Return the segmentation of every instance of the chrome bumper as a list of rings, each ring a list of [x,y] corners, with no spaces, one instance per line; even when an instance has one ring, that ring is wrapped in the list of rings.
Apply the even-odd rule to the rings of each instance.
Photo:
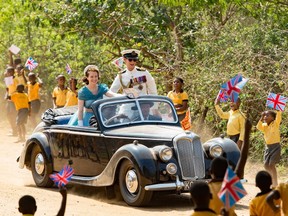
[[[190,187],[191,183],[193,183],[193,181],[196,181],[196,177],[195,179],[188,180],[190,181],[185,181],[185,183],[182,181],[180,181],[178,176],[176,176],[176,181],[171,183],[163,183],[150,185],[144,186],[145,190],[150,191],[167,191],[171,190],[180,191],[188,191]]]

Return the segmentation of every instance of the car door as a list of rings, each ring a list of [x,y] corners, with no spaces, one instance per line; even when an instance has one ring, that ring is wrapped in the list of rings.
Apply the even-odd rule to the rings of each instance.
[[[74,174],[82,176],[94,176],[98,175],[103,171],[107,164],[109,160],[105,143],[104,138],[101,134],[96,128],[90,127],[68,126],[67,125],[63,126],[59,125],[50,129],[50,139],[52,153],[54,164],[54,170],[58,171],[62,169],[64,165],[69,164],[74,168]]]

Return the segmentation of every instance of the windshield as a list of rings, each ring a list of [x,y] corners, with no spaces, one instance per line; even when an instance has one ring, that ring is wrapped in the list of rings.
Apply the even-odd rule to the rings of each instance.
[[[100,108],[100,117],[105,127],[109,127],[111,126],[137,122],[145,122],[176,123],[177,121],[176,114],[172,107],[173,105],[166,101],[138,100],[137,101],[127,102],[127,101],[115,103],[103,104]]]

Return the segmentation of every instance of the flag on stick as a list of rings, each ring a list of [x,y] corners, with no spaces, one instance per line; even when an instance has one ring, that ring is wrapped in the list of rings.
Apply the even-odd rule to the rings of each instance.
[[[67,63],[65,68],[68,75],[69,73],[69,76],[72,72],[72,70],[68,63]]]
[[[228,95],[227,95],[225,90],[220,89],[218,95],[217,96],[217,100],[220,100],[220,102],[227,102],[228,100]]]
[[[286,104],[287,98],[278,94],[273,93],[269,93],[268,96],[266,104],[266,106],[277,110],[284,111],[285,106]]]
[[[230,209],[233,205],[247,194],[238,176],[234,173],[232,169],[228,166],[225,175],[222,185],[221,189],[218,194],[219,199],[223,202],[226,209],[226,210]]]
[[[111,62],[118,67],[118,68],[123,69],[124,66],[123,62],[124,64],[123,57],[120,57],[116,59]]]
[[[54,182],[59,188],[66,185],[70,181],[72,176],[73,176],[74,172],[74,169],[71,167],[67,165],[58,173],[52,174],[49,176]]]
[[[29,57],[26,62],[25,65],[26,69],[27,67],[29,71],[31,71],[37,67],[38,65],[38,63],[31,57]]]

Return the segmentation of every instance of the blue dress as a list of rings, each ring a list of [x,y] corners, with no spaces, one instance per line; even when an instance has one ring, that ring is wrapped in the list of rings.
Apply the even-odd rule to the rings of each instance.
[[[95,95],[89,90],[87,86],[82,87],[78,92],[78,99],[84,101],[84,107],[88,109],[91,109],[91,106],[94,101],[101,99],[103,99],[103,95],[109,90],[106,84],[98,84],[98,91],[96,95]],[[83,126],[89,126],[89,120],[93,115],[93,113],[91,112],[87,112],[83,111]],[[68,123],[68,125],[72,125],[77,126],[78,124],[78,110],[77,112],[73,114],[73,115]]]

